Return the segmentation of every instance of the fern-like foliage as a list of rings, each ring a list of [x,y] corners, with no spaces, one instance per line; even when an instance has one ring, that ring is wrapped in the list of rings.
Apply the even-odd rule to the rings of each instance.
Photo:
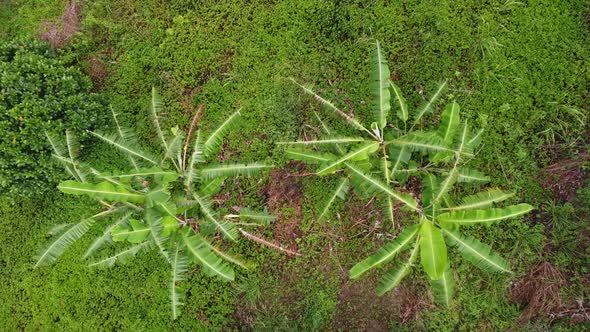
[[[395,232],[394,222],[400,210],[405,210],[415,215],[397,236],[394,241],[388,243],[350,269],[349,276],[354,279],[401,256],[396,266],[385,274],[376,291],[380,296],[396,287],[409,274],[418,257],[423,270],[429,277],[436,302],[445,305],[450,305],[454,289],[453,273],[448,254],[449,247],[455,247],[467,261],[487,272],[509,272],[508,263],[487,245],[472,237],[461,235],[459,228],[482,224],[487,225],[524,215],[533,209],[529,204],[519,204],[502,207],[496,205],[515,196],[496,188],[491,188],[458,201],[454,196],[455,188],[464,183],[484,184],[490,180],[485,174],[467,166],[482,138],[482,130],[473,130],[466,121],[461,121],[459,103],[451,99],[442,110],[438,127],[426,122],[427,116],[437,111],[437,102],[444,99],[448,82],[444,81],[433,88],[429,97],[416,109],[412,110],[401,90],[388,76],[390,72],[380,45],[377,41],[371,59],[370,88],[372,97],[370,107],[374,116],[370,130],[326,98],[320,96],[310,88],[297,83],[303,90],[358,130],[358,135],[348,136],[339,135],[328,128],[319,116],[315,115],[325,136],[287,143],[286,156],[310,164],[319,176],[337,176],[341,179],[335,189],[327,192],[326,201],[318,215],[318,220],[325,219],[337,196],[343,198],[349,182],[361,197],[375,196],[383,202],[384,214],[391,220],[390,229]],[[422,182],[422,193],[408,193],[402,185],[411,177]]]
[[[238,215],[222,215],[217,212],[210,198],[220,190],[225,179],[237,176],[252,176],[272,166],[259,162],[247,164],[209,162],[226,133],[238,124],[239,112],[235,112],[218,127],[202,143],[199,129],[194,139],[177,128],[164,131],[159,118],[163,103],[154,88],[152,95],[150,113],[162,150],[160,154],[147,153],[128,130],[124,129],[113,112],[116,129],[114,133],[91,133],[97,138],[115,148],[127,156],[131,164],[129,169],[119,172],[105,172],[81,165],[76,159],[79,149],[72,134],[67,132],[64,141],[48,135],[56,159],[74,179],[61,182],[57,188],[67,194],[88,196],[99,201],[109,209],[71,225],[62,226],[52,232],[53,236],[48,245],[40,251],[35,268],[53,263],[66,248],[80,238],[102,218],[113,215],[112,221],[103,226],[104,231],[89,246],[83,257],[89,261],[89,266],[103,268],[126,262],[144,250],[156,250],[171,270],[170,297],[173,320],[179,316],[183,297],[181,284],[190,264],[197,264],[206,275],[215,276],[230,282],[235,278],[234,266],[249,267],[243,260],[222,250],[220,245],[210,242],[219,234],[234,242],[240,238],[238,227],[258,227],[270,224],[275,219],[265,211],[255,211],[243,207]],[[112,242],[123,249],[114,252]],[[184,154],[184,148],[193,150]]]

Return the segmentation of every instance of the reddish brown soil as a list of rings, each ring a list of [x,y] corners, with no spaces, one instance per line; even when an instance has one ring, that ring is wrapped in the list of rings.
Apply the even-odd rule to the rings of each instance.
[[[103,89],[105,81],[108,75],[107,69],[103,62],[96,56],[93,56],[85,61],[87,65],[86,73],[91,79],[93,83],[95,88],[98,90]]]
[[[58,49],[67,46],[75,34],[80,28],[81,14],[83,6],[83,1],[71,1],[65,6],[63,15],[54,22],[45,22],[40,26],[39,31],[40,39],[49,43],[53,48]]]
[[[588,172],[584,170],[582,166],[584,162],[590,161],[590,154],[583,153],[574,159],[564,160],[557,162],[546,167],[541,171],[538,177],[543,187],[551,191],[555,200],[558,202],[571,202],[575,197],[576,191],[584,181],[588,175]]]
[[[277,216],[277,218],[273,226],[273,237],[277,243],[293,251],[297,251],[297,246],[296,239],[302,235],[302,231],[298,228],[303,217],[301,207],[301,203],[303,196],[301,184],[301,179],[297,174],[303,172],[305,167],[301,162],[291,162],[283,169],[275,169],[271,171],[269,184],[264,189],[267,199],[269,211]],[[284,214],[287,209],[288,215]]]
[[[563,301],[560,292],[566,286],[566,281],[563,273],[549,262],[544,262],[534,267],[525,277],[512,285],[511,290],[511,297],[513,302],[527,306],[526,308],[518,319],[519,322],[526,322],[536,316],[543,316],[548,317],[551,313],[556,311],[563,307]]]

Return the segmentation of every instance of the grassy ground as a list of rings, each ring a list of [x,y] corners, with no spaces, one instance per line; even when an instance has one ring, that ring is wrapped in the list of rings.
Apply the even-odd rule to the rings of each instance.
[[[586,1],[422,1],[292,1],[247,3],[206,1],[109,1],[101,0],[85,3],[81,30],[61,55],[73,58],[91,73],[125,123],[132,126],[149,145],[156,142],[147,116],[150,87],[160,88],[167,109],[165,124],[186,127],[199,103],[208,104],[201,123],[208,131],[237,108],[242,108],[243,126],[227,138],[221,158],[229,160],[267,160],[282,168],[286,161],[281,148],[271,142],[298,138],[319,107],[285,79],[291,77],[310,84],[363,120],[369,120],[368,55],[374,38],[381,40],[394,77],[413,106],[418,104],[441,80],[449,79],[450,87],[445,99],[455,98],[472,124],[485,128],[484,145],[473,164],[493,177],[491,184],[518,191],[518,199],[536,205],[538,211],[529,218],[475,231],[511,262],[515,275],[486,275],[457,259],[457,295],[449,309],[434,306],[421,270],[407,278],[400,291],[381,298],[374,295],[375,275],[354,282],[346,279],[346,270],[381,243],[373,226],[382,217],[376,212],[367,213],[366,203],[355,198],[341,204],[341,213],[320,224],[312,221],[327,187],[337,184],[329,178],[290,178],[289,186],[277,187],[272,176],[238,185],[240,200],[260,205],[271,192],[292,194],[291,199],[278,200],[273,207],[280,220],[262,235],[302,251],[304,257],[293,259],[251,243],[241,244],[236,249],[256,263],[251,271],[239,271],[236,283],[226,284],[195,272],[186,284],[188,296],[179,321],[169,321],[166,265],[154,254],[142,254],[134,261],[107,271],[89,270],[79,258],[91,236],[67,250],[54,266],[33,270],[32,258],[54,224],[76,221],[98,206],[54,191],[29,201],[2,199],[0,205],[0,319],[6,330],[165,330],[273,329],[476,330],[536,329],[585,330],[589,323],[573,325],[567,318],[552,323],[541,317],[526,323],[514,323],[526,308],[510,300],[509,287],[539,262],[547,261],[561,269],[570,282],[561,292],[568,305],[576,299],[588,299],[588,232],[590,185],[582,181],[578,196],[565,202],[544,187],[540,170],[553,163],[578,157],[588,144],[590,57],[588,21],[590,6]],[[3,37],[35,35],[40,22],[60,16],[64,1],[9,1],[0,3],[0,32]],[[88,147],[87,156],[105,168],[113,168],[111,155],[100,146]],[[326,115],[328,123],[344,132],[349,129],[336,118]],[[238,199],[232,194],[228,205]]]

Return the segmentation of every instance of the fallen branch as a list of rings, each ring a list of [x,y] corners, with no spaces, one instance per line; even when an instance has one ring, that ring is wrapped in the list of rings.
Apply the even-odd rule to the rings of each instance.
[[[258,243],[278,250],[283,252],[289,255],[297,256],[301,256],[303,255],[299,253],[282,247],[278,245],[258,237],[252,234],[247,232],[241,228],[238,228],[239,230],[245,237]]]

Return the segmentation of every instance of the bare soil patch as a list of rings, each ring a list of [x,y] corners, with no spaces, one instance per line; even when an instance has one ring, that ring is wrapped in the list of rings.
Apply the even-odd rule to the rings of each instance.
[[[584,170],[582,166],[584,162],[590,161],[590,154],[583,153],[574,159],[563,160],[550,165],[541,170],[540,174],[538,176],[543,187],[551,191],[555,200],[558,202],[571,202],[575,197],[576,191],[584,181],[588,175],[588,172]]]
[[[551,322],[557,319],[568,317],[574,323],[590,320],[590,312],[588,300],[581,299],[567,303],[562,297],[561,290],[567,286],[567,278],[562,270],[548,262],[542,262],[531,269],[527,275],[512,285],[511,290],[511,298],[513,302],[526,306],[526,308],[516,322],[523,323],[529,321],[536,317],[541,317],[547,319]]]
[[[80,29],[81,14],[83,7],[83,1],[70,1],[65,6],[62,16],[53,22],[47,22],[42,23],[39,29],[39,38],[44,41],[48,42],[52,48],[57,49],[64,47],[70,42],[73,37]]]
[[[87,66],[86,73],[92,81],[94,85],[95,89],[99,90],[104,87],[105,81],[108,75],[108,71],[106,67],[101,59],[95,55],[89,58],[85,61]]]
[[[273,229],[273,238],[283,246],[293,251],[297,251],[297,246],[296,239],[304,233],[298,228],[303,217],[301,206],[301,202],[303,197],[301,179],[297,174],[303,172],[305,168],[305,164],[298,162],[291,162],[283,169],[275,169],[271,171],[269,184],[263,189],[266,194],[269,211],[277,216]]]

